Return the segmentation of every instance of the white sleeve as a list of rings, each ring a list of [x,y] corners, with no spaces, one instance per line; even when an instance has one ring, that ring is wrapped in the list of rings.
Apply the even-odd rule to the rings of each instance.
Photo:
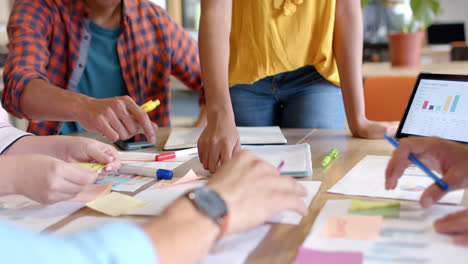
[[[4,151],[19,139],[25,136],[33,135],[13,127],[8,126],[6,127],[0,127],[0,154],[3,154]]]

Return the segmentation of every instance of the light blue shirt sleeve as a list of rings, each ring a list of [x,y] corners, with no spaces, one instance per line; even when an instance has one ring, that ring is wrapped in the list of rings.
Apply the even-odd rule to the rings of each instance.
[[[158,263],[157,255],[150,239],[138,226],[127,223],[117,222],[102,226],[67,237],[57,236],[45,233],[39,234],[24,230],[10,225],[0,220],[0,243],[1,263],[36,263],[59,264],[72,264],[76,263],[85,264],[115,264],[128,263],[151,264]]]

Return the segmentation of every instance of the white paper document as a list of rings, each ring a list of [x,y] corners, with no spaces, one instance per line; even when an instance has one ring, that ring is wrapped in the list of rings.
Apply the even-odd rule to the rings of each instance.
[[[190,190],[204,185],[207,181],[201,180],[194,182],[188,183],[166,188],[155,188],[152,186],[134,196],[134,198],[145,201],[151,203],[143,207],[132,212],[131,215],[159,215],[170,205],[178,198]]]
[[[207,181],[202,180],[194,182],[188,183],[165,188],[158,188],[150,187],[134,196],[134,198],[151,203],[144,207],[136,210],[130,214],[133,215],[159,215],[178,198],[190,190],[204,185]],[[267,222],[297,225],[303,220],[301,215],[292,211],[285,211],[280,214],[272,218]],[[303,199],[307,206],[309,207],[318,191],[322,182],[314,181],[297,181],[307,189],[307,195]]]
[[[306,248],[324,251],[332,253],[340,251],[351,252],[362,252],[364,257],[363,264],[382,264],[393,263],[402,264],[413,263],[417,264],[466,263],[468,252],[466,248],[454,245],[451,236],[436,233],[433,226],[435,220],[449,214],[465,209],[464,207],[458,206],[436,205],[426,210],[417,205],[405,203],[401,204],[399,216],[391,218],[383,217],[378,238],[370,240],[364,240],[324,237],[321,232],[328,218],[347,215],[351,200],[329,200],[322,209],[302,246]]]
[[[144,223],[147,220],[139,218],[128,218],[106,217],[84,216],[85,217],[80,217],[70,222],[61,228],[55,231],[54,234],[63,236],[67,236],[72,235],[76,233],[86,231],[90,229],[95,228],[101,225],[106,224],[117,221],[122,222],[126,222],[138,224]]]
[[[42,205],[21,195],[9,195],[0,197],[0,201],[3,205],[0,205],[0,218],[4,219],[18,226],[26,228],[35,231],[41,231],[50,226],[58,222],[72,214],[81,208],[85,206],[85,203],[77,202],[61,202],[50,205]]]
[[[250,254],[261,242],[268,233],[270,226],[268,225],[264,225],[248,231],[229,236],[224,237],[214,245],[210,252],[201,262],[203,264],[217,264],[221,263],[226,264],[241,264],[245,262]]]
[[[288,143],[282,132],[280,128],[276,126],[270,127],[237,127],[239,134],[241,144],[251,145],[255,145],[278,144],[284,144]],[[188,148],[197,147],[197,142],[204,128],[177,128],[173,129],[163,149],[166,150],[174,150]]]
[[[301,215],[293,211],[285,211],[269,220],[268,222],[275,223],[288,224],[295,225],[299,225],[302,219]],[[314,198],[320,189],[321,183],[320,181],[298,181],[301,185],[305,187],[307,191],[307,195],[306,196],[302,198],[308,208],[310,206]]]
[[[405,172],[403,176],[399,179],[397,187],[393,190],[385,190],[385,170],[390,158],[389,156],[374,156],[368,155],[350,170],[344,177],[328,190],[328,192],[349,195],[354,195],[386,198],[418,201],[426,188],[435,182],[421,170],[414,166],[409,167]],[[441,199],[439,203],[445,203],[460,204],[463,197],[464,191],[460,190],[458,191],[450,192]]]
[[[243,264],[250,254],[261,242],[268,233],[270,229],[270,225],[263,225],[248,231],[224,237],[214,245],[210,252],[201,262],[203,264],[216,264],[220,263],[233,264]],[[143,223],[148,220],[137,218],[139,219],[131,218],[99,217],[85,216],[72,221],[60,229],[54,232],[54,234],[64,236],[69,236],[79,232],[86,231],[111,222],[122,221],[138,224]],[[175,230],[178,227],[174,226]]]

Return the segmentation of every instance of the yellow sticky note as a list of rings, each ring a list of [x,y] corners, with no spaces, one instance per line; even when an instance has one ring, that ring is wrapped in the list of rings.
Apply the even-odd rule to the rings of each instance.
[[[390,203],[384,202],[378,202],[362,201],[354,199],[353,199],[350,206],[348,210],[348,212],[358,211],[365,210],[369,210],[387,208],[399,208],[400,206],[400,202],[394,202]]]
[[[132,197],[130,196],[115,192],[113,192],[103,197],[97,199],[93,201],[86,204],[89,208],[108,215],[115,216],[123,215],[128,214],[134,211],[147,205],[149,203]]]
[[[346,216],[329,217],[323,227],[320,234],[323,237],[334,238],[338,238],[358,240],[372,240],[377,238],[381,229],[381,225],[383,217],[380,215],[376,216],[354,215],[350,215]]]
[[[89,168],[93,169],[94,172],[100,173],[103,168],[105,168],[106,165],[101,164],[97,163],[72,163],[72,164],[87,168]]]

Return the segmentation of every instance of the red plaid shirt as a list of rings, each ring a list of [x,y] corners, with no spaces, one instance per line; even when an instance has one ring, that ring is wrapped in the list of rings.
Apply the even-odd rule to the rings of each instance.
[[[85,22],[90,16],[90,11],[83,0],[16,0],[8,23],[9,47],[10,52],[5,66],[4,77],[5,88],[2,94],[2,101],[5,109],[16,116],[26,118],[20,108],[20,98],[25,87],[32,79],[41,78],[65,90],[77,85],[71,76],[80,68],[85,66],[78,62],[83,49],[82,41],[87,41],[88,37],[84,32]],[[150,99],[159,99],[162,105],[150,114],[150,118],[160,126],[170,126],[170,96],[169,85],[171,73],[193,90],[202,90],[200,104],[204,101],[197,45],[187,32],[172,20],[165,10],[145,0],[123,0],[123,18],[121,24],[121,33],[118,40],[117,48],[123,76],[129,95],[139,106]],[[40,135],[48,135],[57,133],[60,122],[31,120],[28,131]]]

